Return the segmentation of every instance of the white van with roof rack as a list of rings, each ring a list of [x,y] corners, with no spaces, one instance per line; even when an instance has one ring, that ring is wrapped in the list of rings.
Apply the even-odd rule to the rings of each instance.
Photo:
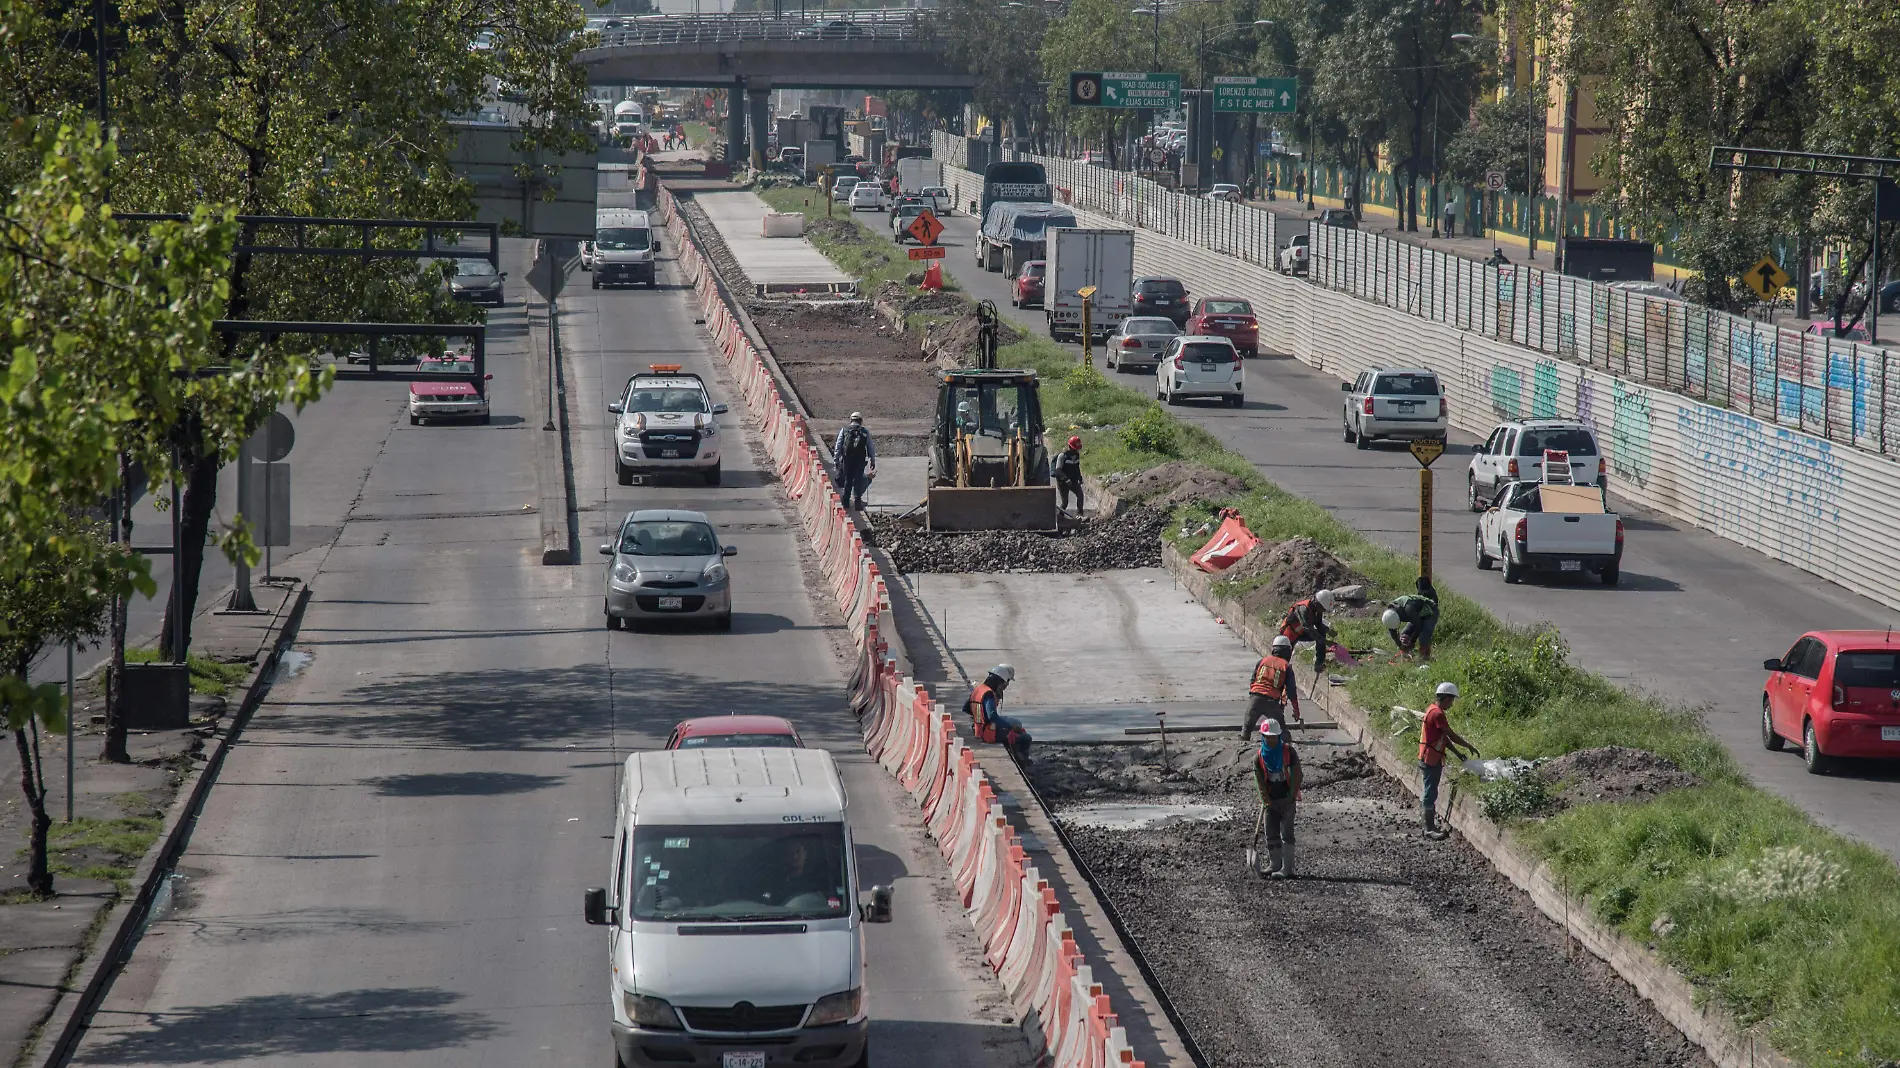
[[[890,889],[875,887],[860,904],[846,793],[830,752],[816,749],[699,748],[638,753],[627,759],[617,797],[609,885],[586,891],[585,920],[609,928],[612,1036],[618,1068],[689,1064],[752,1068],[795,1064],[839,1068],[869,1064],[861,923],[890,921]]]
[[[613,416],[614,468],[618,485],[632,485],[634,478],[669,470],[684,470],[700,475],[707,485],[719,485],[721,477],[720,429],[716,417],[729,411],[727,405],[713,402],[700,375],[684,371],[678,364],[652,364],[647,373],[631,376],[619,401],[609,402],[608,409]]]

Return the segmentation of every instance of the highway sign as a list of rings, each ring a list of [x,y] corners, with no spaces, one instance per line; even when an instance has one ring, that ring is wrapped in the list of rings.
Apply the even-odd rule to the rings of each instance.
[[[908,258],[912,260],[941,259],[945,257],[945,248],[941,246],[930,245],[913,247],[908,250]]]
[[[1435,439],[1419,439],[1411,442],[1408,449],[1422,467],[1428,468],[1444,453],[1445,445],[1441,440]]]
[[[1747,271],[1743,277],[1746,284],[1764,300],[1772,300],[1782,288],[1789,284],[1790,276],[1770,257],[1765,257]]]
[[[934,246],[944,229],[943,225],[930,210],[925,209],[905,228],[906,232],[924,246]]]
[[[1213,79],[1213,111],[1218,112],[1271,113],[1292,113],[1298,109],[1297,80],[1293,78],[1273,78],[1253,76],[1220,76]]]
[[[1173,72],[1071,72],[1069,105],[1079,107],[1176,109],[1180,106],[1181,90],[1181,75]]]
[[[1485,173],[1485,191],[1494,193],[1504,191],[1506,187],[1506,176],[1503,170],[1490,170]]]

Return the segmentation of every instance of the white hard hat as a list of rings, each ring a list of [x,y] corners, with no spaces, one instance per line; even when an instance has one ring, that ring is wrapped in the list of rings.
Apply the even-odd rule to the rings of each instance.
[[[1459,696],[1459,687],[1454,683],[1448,681],[1439,683],[1435,692],[1437,696],[1448,696],[1455,697]]]
[[[1272,640],[1270,647],[1273,652],[1277,653],[1283,650],[1290,652],[1294,646],[1291,639],[1284,635],[1276,635]]]
[[[853,411],[849,418],[851,422],[861,423],[863,419],[862,413]]]
[[[1403,621],[1396,609],[1388,608],[1383,613],[1381,619],[1384,626],[1389,630],[1396,629],[1401,626]]]
[[[962,402],[959,402],[957,411],[961,412],[967,412],[969,409],[969,404],[966,400]]]
[[[1005,682],[1012,682],[1015,674],[1013,666],[1008,664],[999,664],[990,670],[988,674],[997,678]]]
[[[1263,737],[1273,738],[1282,736],[1284,729],[1280,721],[1269,717],[1262,719],[1258,727],[1259,734]]]
[[[1314,598],[1324,609],[1330,610],[1334,607],[1335,599],[1333,592],[1327,589],[1320,589],[1315,593]]]

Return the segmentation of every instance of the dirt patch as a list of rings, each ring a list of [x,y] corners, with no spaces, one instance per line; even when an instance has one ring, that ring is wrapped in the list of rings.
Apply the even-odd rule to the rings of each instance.
[[[1183,505],[1224,499],[1245,489],[1245,485],[1240,479],[1195,462],[1187,461],[1173,461],[1144,471],[1113,480],[1107,487],[1118,499],[1147,503],[1170,511]]]
[[[1262,543],[1223,573],[1223,581],[1259,584],[1241,595],[1240,602],[1251,613],[1275,614],[1296,601],[1310,596],[1317,590],[1364,584],[1366,580],[1345,563],[1308,537],[1301,536],[1276,543]]]
[[[882,456],[922,455],[937,396],[935,366],[923,360],[916,337],[896,328],[866,302],[756,300],[747,304],[754,324],[812,416],[815,428],[829,440],[853,411],[863,413],[876,439]]]
[[[1635,801],[1652,799],[1659,794],[1700,785],[1701,780],[1666,758],[1649,751],[1631,747],[1609,746],[1576,751],[1538,765],[1537,774],[1553,786],[1563,785],[1557,797],[1566,806],[1602,801]]]
[[[875,300],[908,314],[973,315],[969,299],[961,294],[939,290],[926,291],[886,280],[873,294]]]
[[[1018,531],[993,531],[958,534],[933,533],[923,530],[915,518],[902,520],[874,513],[869,516],[875,543],[886,550],[899,572],[980,573],[1007,572],[1079,573],[1160,566],[1160,533],[1170,522],[1168,513],[1143,506],[1109,519],[1090,519],[1074,532],[1050,535]]]
[[[925,333],[942,358],[959,367],[975,367],[980,361],[979,327],[975,314],[975,309],[965,301],[960,312],[945,320],[928,324]],[[1021,340],[1025,335],[1007,322],[999,320],[998,349]]]
[[[1248,872],[1242,859],[1258,806],[1245,745],[1204,736],[1170,747],[1171,770],[1158,768],[1158,746],[1036,746],[1027,770],[1057,813],[1107,803],[1226,806],[1232,817],[1138,829],[1110,829],[1064,820],[1064,831],[1115,905],[1210,1063],[1229,1068],[1298,1065],[1308,1068],[1437,1063],[1476,1068],[1621,1068],[1708,1065],[1707,1060],[1606,967],[1586,954],[1570,952],[1559,930],[1458,838],[1436,843],[1418,838],[1417,804],[1349,745],[1303,739],[1299,746],[1308,775],[1297,818],[1298,879],[1266,881]]]

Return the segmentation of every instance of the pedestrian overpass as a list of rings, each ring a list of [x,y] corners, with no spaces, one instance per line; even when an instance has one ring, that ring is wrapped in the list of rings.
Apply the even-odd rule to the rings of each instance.
[[[973,75],[948,63],[921,28],[919,9],[828,10],[777,15],[768,12],[703,15],[661,15],[626,18],[618,26],[602,30],[602,45],[581,51],[578,58],[594,84],[726,88],[758,93],[778,89],[953,89],[973,87]]]

